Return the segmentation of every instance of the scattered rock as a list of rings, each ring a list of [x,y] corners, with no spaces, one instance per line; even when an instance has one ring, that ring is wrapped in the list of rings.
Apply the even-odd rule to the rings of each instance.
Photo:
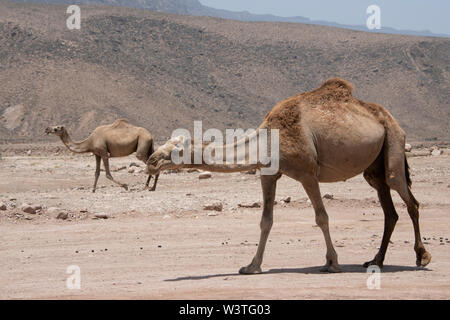
[[[56,217],[56,219],[65,220],[69,217],[68,213],[63,211],[64,212],[59,212]]]
[[[412,148],[413,147],[409,144],[405,144],[405,151],[407,152],[411,152]]]
[[[207,216],[218,216],[218,213],[214,212],[210,212],[212,213],[208,213]]]
[[[436,149],[432,151],[431,154],[433,156],[440,156],[443,152],[442,150]]]
[[[312,203],[310,199],[307,199],[306,204],[308,205],[312,205]]]
[[[186,170],[188,171],[186,172],[191,173],[195,173],[199,172],[199,170],[194,168],[191,168]]]
[[[280,200],[285,203],[290,203],[291,201],[291,197],[287,197]]]
[[[129,168],[134,167],[141,167],[141,165],[137,163],[133,162],[129,164]]]
[[[31,156],[32,155],[32,151],[30,150],[29,149],[26,153],[27,156]]]
[[[128,171],[128,173],[134,173],[135,171],[135,169],[133,168],[129,168]]]
[[[217,211],[221,212],[223,210],[223,206],[222,203],[215,203],[210,205],[206,205],[202,208],[205,210],[212,211]]]
[[[26,213],[32,214],[36,214],[36,211],[34,207],[30,205],[26,204],[24,204],[21,206],[21,210]]]
[[[121,171],[126,169],[126,166],[122,166],[120,167],[115,169],[114,171]]]
[[[428,156],[430,155],[430,151],[428,150],[416,150],[412,151],[412,157],[424,156]]]
[[[7,208],[6,204],[5,204],[2,202],[0,202],[0,210],[4,211],[8,209]]]
[[[238,207],[245,208],[259,208],[261,207],[261,203],[260,202],[256,202],[254,203],[249,205],[247,204],[238,204]]]
[[[334,195],[330,194],[326,194],[322,197],[325,199],[331,199],[329,200],[334,199]]]
[[[212,177],[212,174],[209,172],[204,172],[199,174],[199,178],[200,180],[204,179],[208,179]]]
[[[94,218],[99,219],[106,219],[110,218],[110,215],[103,213],[96,213],[95,215],[94,213]]]

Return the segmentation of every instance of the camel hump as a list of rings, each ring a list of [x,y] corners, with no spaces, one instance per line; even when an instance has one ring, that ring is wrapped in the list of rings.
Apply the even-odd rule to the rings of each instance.
[[[113,128],[115,128],[120,126],[124,124],[130,125],[128,124],[130,124],[129,120],[125,119],[119,119],[115,121],[112,125]]]
[[[320,88],[320,89],[324,89],[325,88],[329,90],[342,91],[347,92],[350,96],[352,93],[354,88],[352,84],[349,82],[340,78],[331,78],[324,82]]]

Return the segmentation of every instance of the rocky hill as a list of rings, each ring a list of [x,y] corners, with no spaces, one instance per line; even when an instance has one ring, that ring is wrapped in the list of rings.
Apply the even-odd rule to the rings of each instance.
[[[276,102],[297,93],[315,88],[328,78],[338,76],[353,82],[359,98],[385,105],[400,122],[408,134],[409,140],[449,139],[450,85],[450,39],[365,33],[329,27],[289,23],[243,22],[205,17],[195,17],[119,7],[83,6],[81,30],[67,30],[65,5],[22,4],[0,0],[0,128],[0,141],[38,141],[44,139],[43,129],[50,124],[65,124],[76,139],[84,137],[98,125],[111,122],[117,118],[127,118],[132,122],[147,128],[159,139],[164,139],[176,128],[192,128],[194,120],[204,120],[204,128],[256,127]]]

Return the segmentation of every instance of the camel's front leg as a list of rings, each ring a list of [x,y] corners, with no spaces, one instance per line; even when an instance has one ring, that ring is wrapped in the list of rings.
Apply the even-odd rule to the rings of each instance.
[[[156,189],[157,182],[159,177],[159,173],[157,174],[156,175],[154,179],[154,183],[151,189],[149,190],[151,191],[155,191]]]
[[[100,175],[100,169],[101,161],[101,157],[97,155],[95,155],[96,163],[95,180],[94,179],[93,191],[91,192],[95,193],[98,180],[98,179]]]
[[[102,159],[104,164],[106,175],[107,178],[125,189],[126,190],[128,190],[128,188],[127,184],[123,184],[115,180],[112,176],[110,172],[109,164],[109,160],[107,157],[103,157]]]
[[[302,181],[303,186],[311,201],[315,211],[316,218],[316,222],[323,232],[327,248],[326,258],[326,262],[325,266],[320,270],[323,272],[340,272],[340,268],[338,263],[337,254],[333,246],[329,230],[328,220],[328,216],[323,204],[320,192],[319,184],[317,180],[313,177],[306,179]]]
[[[267,176],[261,175],[261,181],[264,201],[264,205],[262,217],[260,225],[261,231],[260,239],[258,247],[257,252],[251,263],[247,266],[240,269],[239,274],[254,274],[261,273],[261,265],[267,241],[273,222],[273,209],[276,190],[276,186],[277,180],[280,176]]]

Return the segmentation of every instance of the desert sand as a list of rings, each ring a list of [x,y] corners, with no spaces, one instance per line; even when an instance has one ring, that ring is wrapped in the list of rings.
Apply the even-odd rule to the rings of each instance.
[[[450,299],[450,230],[450,153],[447,148],[442,155],[413,157],[409,159],[412,172],[413,192],[421,204],[421,228],[426,248],[434,257],[426,268],[415,267],[414,238],[412,224],[401,199],[394,193],[394,201],[400,217],[380,277],[380,289],[368,289],[367,284],[368,275],[361,264],[373,258],[381,242],[383,227],[383,214],[374,191],[360,175],[345,182],[321,185],[330,220],[330,229],[343,272],[338,274],[320,273],[319,269],[325,263],[325,246],[320,229],[315,226],[314,213],[300,184],[286,177],[279,179],[273,225],[263,264],[263,274],[250,276],[238,275],[238,269],[251,261],[259,238],[259,222],[262,209],[257,207],[262,198],[258,174],[212,174],[211,179],[199,180],[199,173],[186,171],[161,175],[156,192],[142,190],[147,176],[142,171],[144,166],[133,156],[111,160],[114,178],[131,186],[128,192],[106,179],[102,170],[96,194],[91,193],[95,162],[93,156],[60,154],[5,154],[0,162],[0,200],[7,208],[0,211],[0,299],[7,299],[314,299]],[[77,265],[81,272],[81,289],[67,289],[67,266]],[[204,205],[222,204],[223,211],[204,211]],[[40,207],[34,214],[21,211],[22,204]],[[133,166],[134,173],[128,172],[132,161],[139,166]]]

